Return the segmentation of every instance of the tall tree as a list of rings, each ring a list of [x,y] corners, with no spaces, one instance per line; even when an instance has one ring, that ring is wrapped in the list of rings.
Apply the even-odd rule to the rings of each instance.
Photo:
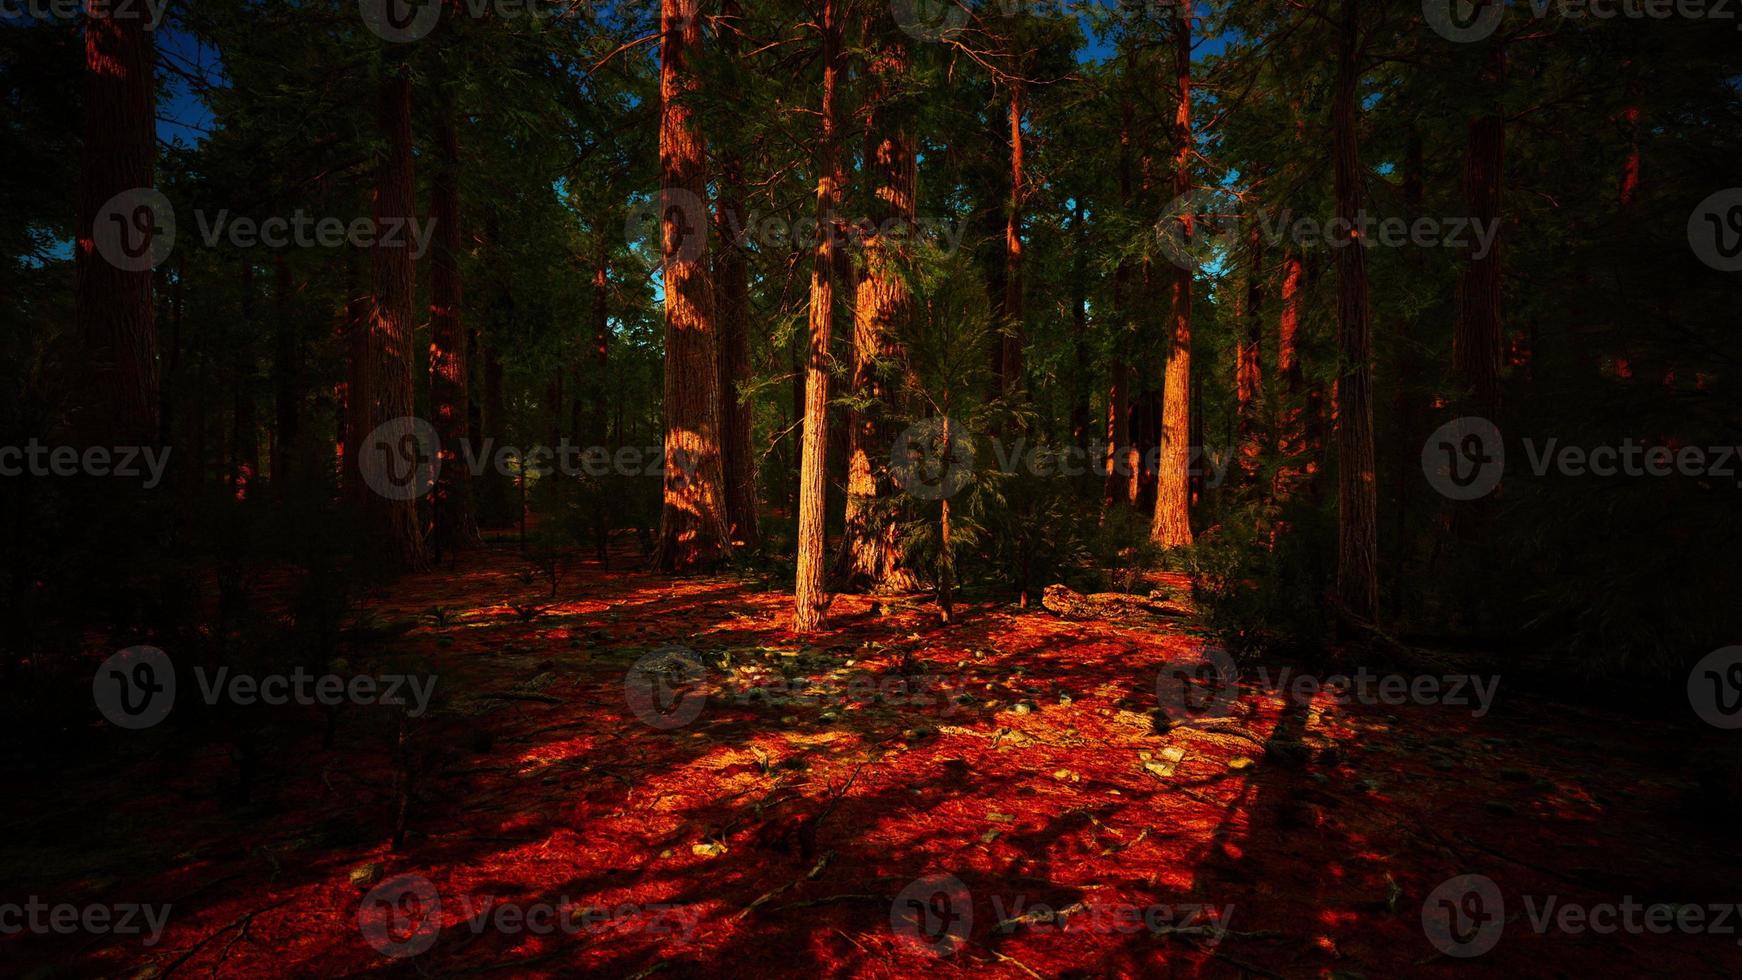
[[[415,292],[415,260],[407,237],[380,234],[371,250],[372,287],[367,314],[360,329],[349,394],[353,407],[351,436],[374,441],[352,455],[362,467],[379,466],[397,482],[403,479],[407,467],[422,466],[426,461],[410,457],[424,449],[418,446],[408,423],[413,413],[413,304]],[[409,66],[401,49],[389,48],[380,85],[378,125],[384,147],[377,162],[372,213],[376,229],[407,227],[414,213],[412,94]],[[384,568],[419,568],[425,561],[424,539],[419,528],[416,496],[404,492],[385,493],[365,479],[354,482],[371,554]]]
[[[1009,79],[1010,193],[1005,232],[1005,265],[1001,314],[1004,322],[1000,337],[1000,383],[1004,394],[1021,392],[1024,382],[1025,328],[1023,250],[1024,207],[1026,198],[1023,123],[1024,82],[1019,76]]]
[[[660,125],[661,231],[665,301],[664,422],[664,498],[655,564],[664,571],[678,572],[713,563],[729,554],[729,541],[719,423],[719,382],[714,301],[705,265],[707,164],[705,142],[690,99],[700,87],[691,62],[702,44],[698,0],[662,0],[660,47],[661,120]]]
[[[846,514],[838,573],[842,581],[877,592],[909,591],[919,584],[902,560],[901,522],[894,508],[898,495],[889,472],[889,455],[894,435],[890,422],[900,375],[906,370],[906,353],[902,341],[911,313],[912,300],[906,277],[917,216],[917,165],[914,142],[899,102],[909,67],[908,43],[889,15],[883,13],[866,26],[872,51],[868,68],[871,90],[867,98],[864,167],[871,194],[869,218],[874,230],[864,243],[865,259],[855,290],[851,379],[855,405],[849,422]]]
[[[830,351],[833,333],[835,238],[833,220],[840,178],[837,151],[836,99],[842,59],[841,29],[837,0],[820,0],[823,73],[820,132],[817,156],[816,218],[819,235],[814,248],[810,283],[804,417],[800,466],[794,632],[808,632],[822,627],[829,602],[825,580],[825,539]]]
[[[141,195],[154,184],[155,122],[154,44],[141,8],[120,9],[106,0],[92,0],[85,22],[85,125],[77,194],[77,246],[75,252],[75,318],[80,336],[88,386],[82,394],[75,429],[88,443],[147,444],[157,440],[159,417],[157,342],[150,256],[163,219]],[[98,251],[98,236],[113,236],[120,250]]]
[[[1170,329],[1168,333],[1163,402],[1161,445],[1157,493],[1151,537],[1156,544],[1167,548],[1189,546],[1193,540],[1190,511],[1190,458],[1191,366],[1193,270],[1184,262],[1176,262],[1170,285]],[[1192,191],[1192,166],[1195,155],[1191,116],[1192,15],[1188,4],[1175,7],[1173,65],[1177,104],[1173,130],[1175,153],[1172,183],[1175,199],[1183,203]],[[1194,233],[1195,218],[1187,207],[1179,219],[1183,225],[1182,241],[1190,242]]]
[[[716,222],[721,246],[715,257],[716,292],[719,329],[719,387],[726,508],[731,540],[755,549],[760,537],[757,507],[757,464],[752,442],[752,408],[742,396],[742,386],[750,380],[750,302],[745,199],[744,161],[737,147],[729,142],[721,156]],[[742,9],[737,0],[724,0],[721,8],[723,24],[718,36],[723,55],[734,59],[739,56]]]
[[[1260,456],[1258,411],[1262,381],[1261,351],[1263,334],[1264,276],[1264,243],[1261,225],[1255,220],[1249,230],[1247,246],[1246,292],[1239,302],[1242,333],[1236,346],[1236,369],[1235,386],[1239,443],[1239,461],[1243,479],[1250,481],[1255,473]]]
[[[1119,504],[1136,505],[1138,462],[1136,450],[1132,443],[1129,416],[1129,371],[1127,359],[1135,331],[1130,312],[1130,298],[1133,269],[1131,261],[1121,254],[1115,269],[1112,287],[1112,305],[1115,334],[1111,350],[1112,361],[1107,399],[1106,450],[1103,512]],[[1118,162],[1118,185],[1121,209],[1128,212],[1133,208],[1132,137],[1133,112],[1130,98],[1122,96],[1120,102],[1120,118]]]
[[[1378,610],[1377,496],[1372,396],[1371,331],[1364,246],[1350,231],[1338,244],[1338,342],[1340,357],[1334,394],[1338,459],[1337,597],[1344,611],[1361,620],[1372,621]],[[1337,67],[1333,88],[1332,118],[1336,214],[1346,230],[1356,228],[1363,200],[1358,138],[1360,66],[1359,0],[1345,0],[1337,33]]]
[[[440,467],[435,488],[434,541],[437,557],[480,543],[468,469],[462,465],[461,450],[470,440],[469,373],[463,317],[463,288],[459,263],[462,249],[462,235],[459,181],[461,164],[457,121],[452,101],[444,101],[438,122],[436,164],[431,183],[431,218],[435,237],[430,266],[431,283],[430,400],[440,447]]]
[[[1486,249],[1473,243],[1456,289],[1456,316],[1453,348],[1454,366],[1466,412],[1500,425],[1501,397],[1500,381],[1502,346],[1500,236],[1496,233]],[[1490,108],[1476,115],[1468,124],[1463,175],[1463,190],[1469,214],[1479,229],[1489,227],[1500,221],[1505,147],[1505,120],[1496,109]],[[1478,89],[1495,94],[1505,70],[1506,48],[1497,41],[1490,51]]]

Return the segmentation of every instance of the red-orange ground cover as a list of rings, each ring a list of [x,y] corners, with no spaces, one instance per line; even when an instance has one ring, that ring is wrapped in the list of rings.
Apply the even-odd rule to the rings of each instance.
[[[101,937],[0,936],[8,975],[46,966],[74,974],[229,976],[368,973],[659,976],[1561,975],[1742,973],[1735,936],[1536,936],[1521,908],[1524,895],[1580,901],[1739,901],[1735,835],[1694,816],[1687,759],[1703,749],[1682,729],[1506,695],[1484,719],[1458,708],[1291,705],[1278,693],[1246,685],[1236,731],[1154,728],[1156,673],[1193,655],[1199,641],[1184,630],[1067,622],[1043,612],[979,605],[945,628],[928,609],[839,597],[829,632],[800,641],[785,629],[791,598],[773,585],[727,577],[674,581],[639,571],[578,566],[548,601],[505,546],[458,568],[414,575],[371,604],[383,621],[417,619],[421,625],[361,659],[416,654],[438,677],[438,709],[406,730],[416,771],[405,847],[389,849],[396,780],[393,729],[347,713],[329,750],[316,720],[296,743],[274,746],[250,804],[224,802],[225,753],[122,752],[109,770],[45,775],[29,787],[4,855],[26,892],[60,900],[171,902],[169,926],[155,947]],[[1470,963],[1440,956],[1422,933],[1421,901],[1440,882],[1459,873],[1487,874],[1502,887],[1510,920],[1495,950]],[[625,702],[625,672],[644,652],[674,642],[698,651],[713,665],[712,696],[695,722],[666,731],[642,723]],[[439,932],[428,950],[403,960],[380,955],[358,925],[365,893],[404,874],[425,877],[439,893]],[[891,901],[916,878],[949,875],[967,889],[972,931],[952,956],[939,957],[891,926]],[[825,696],[798,703],[734,696],[721,663],[750,679],[929,676],[937,697],[922,705]],[[502,905],[555,907],[572,925],[551,935],[473,925],[468,914]],[[546,604],[529,619],[508,603]],[[1186,908],[1216,907],[1213,921]]]

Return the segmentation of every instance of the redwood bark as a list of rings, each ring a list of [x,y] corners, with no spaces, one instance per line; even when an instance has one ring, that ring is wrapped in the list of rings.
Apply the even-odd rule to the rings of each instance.
[[[1264,245],[1261,226],[1255,221],[1248,236],[1248,264],[1243,316],[1244,335],[1237,348],[1236,388],[1240,466],[1243,478],[1250,482],[1256,473],[1260,457],[1258,412],[1262,381],[1261,355],[1263,328],[1263,275]]]
[[[452,106],[444,106],[437,134],[437,162],[431,188],[431,220],[434,224],[434,247],[431,257],[431,296],[430,397],[441,462],[434,498],[434,539],[437,558],[480,543],[469,473],[465,467],[462,450],[470,438],[469,405],[469,368],[466,356],[467,335],[463,325],[463,287],[459,265],[462,243],[459,179],[459,140]]]
[[[600,221],[595,232],[592,317],[593,327],[592,357],[596,380],[591,389],[592,395],[584,438],[593,440],[595,446],[610,448],[613,444],[607,421],[607,415],[610,387],[609,362],[610,335],[609,316],[609,261],[608,240],[603,232],[606,222]],[[596,558],[603,564],[609,565],[609,508],[602,506],[596,509],[594,530]]]
[[[888,103],[896,95],[910,64],[905,38],[886,17],[874,22],[876,50],[869,67],[872,92],[868,100],[864,166],[873,191],[869,217],[875,229],[865,242],[864,269],[856,285],[851,380],[858,405],[849,418],[846,513],[837,574],[847,584],[874,592],[905,592],[919,587],[915,577],[904,564],[899,515],[894,511],[898,494],[888,470],[895,432],[890,422],[897,408],[893,398],[907,357],[902,342],[913,302],[903,275],[910,258],[909,242],[916,224],[917,166],[914,143]]]
[[[128,250],[150,249],[156,216],[142,211],[119,215],[98,213],[120,192],[152,187],[155,153],[154,45],[140,9],[127,16],[91,11],[85,26],[85,124],[77,194],[77,240],[75,252],[75,314],[89,386],[81,393],[79,414],[73,428],[87,444],[136,445],[156,443],[160,418],[156,332],[151,269],[122,269],[95,249],[96,223],[122,221],[121,237]]]
[[[719,387],[726,511],[731,541],[752,549],[759,544],[756,456],[752,444],[752,407],[741,398],[741,388],[750,378],[750,308],[744,203],[743,160],[736,149],[728,149],[722,156],[716,220],[721,244],[715,266],[719,324]],[[740,50],[735,30],[727,29],[717,33],[724,56],[734,59]],[[721,14],[734,24],[742,16],[737,0],[724,0]]]
[[[1088,240],[1085,223],[1085,204],[1080,194],[1075,198],[1072,218],[1076,252],[1072,266],[1072,338],[1073,379],[1070,423],[1072,445],[1086,452],[1089,445],[1090,403],[1088,336]]]
[[[1351,616],[1371,622],[1378,611],[1377,510],[1372,395],[1371,335],[1363,244],[1351,236],[1337,244],[1338,286],[1338,335],[1341,358],[1334,394],[1338,456],[1338,527],[1337,598]],[[1333,94],[1334,185],[1337,215],[1352,228],[1361,208],[1362,184],[1357,127],[1359,70],[1357,41],[1359,0],[1345,0],[1338,44],[1338,65]]]
[[[688,99],[700,87],[691,63],[701,44],[699,0],[662,0],[660,157],[662,174],[661,220],[665,298],[664,441],[664,498],[655,565],[663,571],[680,572],[713,563],[730,553],[721,452],[715,310],[704,259],[706,227],[704,214],[707,174],[705,142]]]
[[[1000,380],[1004,394],[1019,393],[1024,390],[1024,362],[1025,328],[1022,227],[1025,195],[1024,149],[1022,127],[1023,105],[1023,87],[1020,81],[1012,80],[1009,105],[1011,192],[1005,232],[1006,244],[1002,312],[1005,327],[1001,334]]]
[[[361,332],[360,385],[354,384],[351,396],[359,411],[356,438],[366,438],[382,424],[413,415],[413,306],[415,291],[415,268],[410,243],[402,239],[392,244],[379,242],[370,250],[372,274],[370,307]],[[412,106],[409,72],[402,55],[389,61],[380,91],[379,126],[385,148],[378,162],[373,207],[376,228],[406,227],[414,213]],[[383,566],[399,570],[420,567],[425,561],[424,541],[419,528],[416,498],[396,499],[373,491],[360,480],[354,483],[360,496],[365,535],[370,552]],[[403,451],[409,447],[398,442],[391,446],[363,447],[366,452]],[[400,459],[393,466],[412,461]]]
[[[1113,346],[1112,365],[1108,394],[1106,468],[1103,498],[1103,514],[1119,502],[1134,506],[1136,502],[1138,460],[1132,443],[1129,419],[1129,373],[1126,347],[1135,331],[1130,317],[1129,302],[1133,270],[1130,261],[1121,256],[1115,270],[1112,293],[1113,319],[1117,333]],[[1122,100],[1118,161],[1118,179],[1121,207],[1129,212],[1133,205],[1133,182],[1131,149],[1133,108],[1128,100]]]
[[[303,343],[297,320],[290,306],[293,283],[292,275],[284,255],[278,252],[273,259],[275,277],[274,292],[275,345],[274,362],[274,407],[275,421],[272,444],[271,477],[274,494],[282,500],[303,478],[301,467],[303,463],[302,408],[304,385]]]
[[[232,494],[237,502],[246,499],[256,480],[259,468],[257,407],[255,387],[257,383],[255,356],[250,337],[244,337],[235,341],[231,351],[232,379],[232,407],[229,472]],[[254,268],[251,260],[245,260],[241,278],[240,320],[251,327],[255,319],[254,300]]]
[[[1502,350],[1501,287],[1501,241],[1497,232],[1487,253],[1479,253],[1480,246],[1472,244],[1467,263],[1460,276],[1456,296],[1457,313],[1453,347],[1455,373],[1463,392],[1465,414],[1483,417],[1500,426],[1501,394],[1500,378]],[[1471,217],[1487,228],[1501,216],[1504,155],[1504,120],[1498,114],[1487,114],[1469,122],[1462,185]],[[1490,65],[1491,78],[1501,70],[1497,65]],[[1496,53],[1496,61],[1503,65],[1503,54]]]
[[[1278,336],[1277,371],[1282,387],[1281,409],[1278,424],[1277,451],[1285,460],[1301,451],[1304,438],[1301,398],[1303,383],[1303,374],[1299,359],[1300,293],[1305,268],[1298,253],[1291,250],[1284,257],[1280,299],[1281,305]],[[1287,496],[1291,481],[1285,477],[1278,496]],[[1283,475],[1289,474],[1291,468],[1284,464]]]
[[[829,600],[826,589],[824,561],[828,439],[829,361],[833,327],[835,235],[830,232],[838,191],[836,90],[841,67],[841,29],[838,19],[837,0],[820,0],[823,76],[820,134],[817,162],[818,181],[816,211],[819,234],[814,250],[810,286],[804,424],[801,452],[797,531],[797,568],[793,631],[808,632],[822,628]]]
[[[1168,548],[1189,546],[1193,539],[1190,516],[1190,445],[1192,306],[1193,271],[1183,266],[1175,268],[1170,289],[1170,328],[1163,397],[1163,416],[1157,494],[1151,537],[1156,544]],[[1174,64],[1177,105],[1174,128],[1175,150],[1173,191],[1177,198],[1191,192],[1192,133],[1191,126],[1191,15],[1188,8],[1177,8],[1177,22],[1174,29]],[[1182,215],[1185,241],[1193,236],[1193,215]]]

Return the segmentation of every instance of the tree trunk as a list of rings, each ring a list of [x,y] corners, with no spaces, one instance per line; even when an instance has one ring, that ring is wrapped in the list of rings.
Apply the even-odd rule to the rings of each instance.
[[[613,446],[607,421],[610,388],[609,263],[608,240],[604,234],[605,222],[601,221],[596,225],[593,285],[593,363],[595,378],[586,435],[596,445],[608,450]],[[603,564],[609,561],[609,508],[601,505],[597,511],[594,530],[596,558]]]
[[[718,377],[726,511],[731,541],[754,550],[760,541],[757,499],[757,459],[752,443],[753,408],[741,399],[741,388],[750,378],[750,306],[744,206],[745,189],[742,158],[736,149],[727,149],[721,160],[716,225],[721,246],[715,260],[715,283],[719,324]],[[723,56],[731,60],[739,55],[738,34],[725,28],[717,33]],[[738,0],[723,0],[722,15],[735,27],[742,14]]]
[[[1373,621],[1378,609],[1377,515],[1372,398],[1371,339],[1363,243],[1346,236],[1337,247],[1338,281],[1338,334],[1341,357],[1334,395],[1338,452],[1338,534],[1337,597],[1344,610],[1361,621]],[[1359,71],[1357,41],[1359,0],[1344,0],[1333,101],[1334,181],[1337,215],[1352,228],[1361,208],[1362,186],[1357,129]]]
[[[1277,447],[1280,454],[1287,455],[1300,452],[1303,437],[1301,413],[1298,402],[1303,384],[1303,374],[1299,359],[1300,292],[1304,271],[1303,263],[1298,253],[1291,250],[1284,257],[1281,289],[1277,361],[1277,370],[1282,386],[1282,409],[1278,427]]]
[[[889,458],[895,434],[890,421],[898,408],[893,399],[907,359],[902,342],[913,302],[904,277],[910,256],[909,242],[916,225],[917,165],[913,141],[887,102],[895,97],[908,69],[908,50],[903,36],[887,18],[874,22],[878,47],[869,66],[872,94],[868,100],[864,168],[872,189],[870,218],[876,228],[865,244],[864,270],[857,283],[854,309],[852,383],[858,404],[849,420],[846,512],[837,574],[845,583],[874,592],[906,592],[919,586],[905,565],[896,502],[898,495],[889,472]]]
[[[831,232],[838,191],[836,89],[841,67],[841,29],[838,19],[837,0],[821,0],[822,55],[824,72],[818,157],[817,224],[821,233],[815,246],[810,287],[804,425],[801,453],[797,532],[797,574],[793,631],[812,632],[823,625],[829,600],[826,592],[824,562],[828,440],[829,362],[833,323],[834,236]]]
[[[283,252],[274,255],[274,306],[276,339],[274,362],[274,424],[271,465],[271,479],[275,495],[282,501],[302,480],[303,448],[302,419],[304,388],[303,340],[295,314],[290,305],[294,281]]]
[[[232,422],[230,446],[230,481],[233,498],[238,501],[246,499],[253,487],[259,471],[257,406],[255,387],[257,383],[255,355],[250,335],[245,335],[234,341],[232,352]],[[241,278],[240,321],[251,327],[254,322],[254,268],[251,260],[245,260]]]
[[[75,265],[75,315],[89,387],[82,394],[74,431],[87,444],[150,445],[157,441],[160,416],[155,315],[152,299],[152,248],[160,217],[144,201],[117,200],[116,195],[151,188],[154,180],[155,136],[154,45],[144,20],[138,16],[88,16],[85,29],[85,116],[83,150],[78,178]],[[98,236],[119,246],[97,251]]]
[[[1134,506],[1138,461],[1131,437],[1129,417],[1129,347],[1136,332],[1130,313],[1130,293],[1133,270],[1130,260],[1121,257],[1115,269],[1112,294],[1113,324],[1117,332],[1111,348],[1112,365],[1108,393],[1106,468],[1103,498],[1103,515],[1118,503]],[[1121,122],[1118,159],[1118,183],[1122,210],[1129,213],[1134,205],[1131,148],[1133,111],[1130,101],[1122,99],[1120,108]]]
[[[436,434],[440,443],[440,468],[434,502],[434,539],[437,558],[480,543],[469,473],[464,465],[463,448],[470,439],[469,374],[463,318],[463,286],[459,265],[462,243],[459,179],[460,168],[458,135],[453,106],[445,105],[438,127],[437,158],[431,189],[431,219],[436,228],[430,269],[431,283],[430,399]]]
[[[721,450],[715,310],[705,265],[707,169],[705,143],[687,97],[699,87],[691,63],[701,44],[699,0],[662,0],[660,161],[662,174],[661,221],[665,299],[664,424],[664,485],[660,537],[654,564],[663,571],[680,572],[717,562],[730,552]]]
[[[1164,548],[1189,546],[1193,539],[1190,517],[1190,429],[1192,305],[1193,272],[1182,265],[1174,270],[1170,293],[1171,325],[1165,375],[1162,427],[1157,496],[1150,538]],[[1193,146],[1191,123],[1191,15],[1189,9],[1176,7],[1175,44],[1175,76],[1177,105],[1174,134],[1176,148],[1172,190],[1177,197],[1190,194]],[[1189,241],[1193,233],[1193,215],[1183,214],[1184,239]]]
[[[408,421],[413,414],[413,306],[415,291],[415,266],[409,243],[401,241],[393,245],[378,242],[371,250],[372,288],[370,308],[362,330],[361,391],[351,392],[361,411],[357,437],[371,441],[359,450],[368,457],[359,461],[360,467],[382,467],[395,484],[424,461],[412,457],[428,448],[417,446]],[[380,95],[380,132],[386,147],[378,165],[373,211],[376,227],[405,226],[414,213],[411,83],[403,54],[397,54],[388,61]],[[403,492],[381,493],[361,481],[357,483],[369,551],[386,567],[398,570],[420,567],[426,560],[415,495]]]
[[[1023,106],[1023,87],[1020,81],[1012,80],[1009,107],[1010,137],[1010,171],[1011,189],[1005,236],[1005,270],[1003,289],[1000,376],[1003,393],[1021,396],[1024,386],[1025,325],[1022,228],[1025,197],[1024,149],[1022,128]]]
[[[1457,314],[1453,348],[1455,374],[1461,387],[1464,413],[1484,418],[1497,426],[1501,424],[1501,396],[1500,379],[1502,348],[1500,239],[1497,233],[1486,253],[1479,252],[1480,245],[1473,245],[1459,280],[1456,296]],[[1503,183],[1504,145],[1504,119],[1492,113],[1470,121],[1468,129],[1463,188],[1470,216],[1484,228],[1500,219]],[[1496,48],[1495,63],[1488,68],[1490,83],[1501,73],[1504,55]]]
[[[1085,206],[1080,193],[1075,198],[1072,218],[1076,252],[1072,267],[1072,342],[1073,378],[1070,422],[1072,445],[1086,453],[1089,447],[1090,397],[1088,338],[1088,239],[1085,223]]]
[[[1254,479],[1260,460],[1260,426],[1258,417],[1262,380],[1261,356],[1263,329],[1263,280],[1264,244],[1261,226],[1255,221],[1249,232],[1247,277],[1243,316],[1244,335],[1237,349],[1236,388],[1240,470],[1248,485]]]

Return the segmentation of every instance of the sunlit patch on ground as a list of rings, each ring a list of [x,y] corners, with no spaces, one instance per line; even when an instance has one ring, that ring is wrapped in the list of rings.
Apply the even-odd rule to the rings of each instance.
[[[342,716],[335,749],[323,749],[319,723],[274,750],[261,795],[248,805],[225,801],[226,755],[128,757],[135,794],[73,808],[94,774],[62,774],[34,787],[40,816],[7,836],[52,842],[4,859],[28,893],[75,901],[162,901],[174,907],[160,943],[0,936],[0,949],[20,974],[51,962],[76,974],[321,975],[381,970],[446,976],[495,966],[518,975],[672,975],[1038,976],[1147,974],[1400,976],[1457,972],[1423,937],[1420,904],[1437,883],[1465,871],[1489,875],[1511,896],[1552,893],[1594,902],[1673,885],[1690,900],[1715,900],[1733,889],[1736,844],[1683,811],[1687,787],[1659,769],[1658,752],[1675,734],[1636,722],[1576,730],[1523,703],[1474,723],[1454,709],[1299,703],[1247,678],[1225,726],[1157,728],[1156,672],[1193,654],[1197,641],[1176,629],[1068,622],[1039,611],[976,607],[947,629],[926,610],[841,597],[833,631],[801,642],[784,628],[791,599],[754,581],[726,577],[675,582],[638,571],[573,569],[551,601],[502,548],[465,575],[419,574],[372,607],[382,622],[417,622],[370,656],[416,654],[441,678],[437,709],[406,729],[359,714]],[[1673,969],[1703,974],[1737,959],[1723,937],[1628,936],[1592,943],[1515,928],[1481,966],[1538,975]],[[647,725],[626,701],[625,676],[641,655],[672,643],[694,650],[711,670],[699,716],[670,730]],[[440,896],[439,935],[416,957],[389,959],[366,942],[357,917],[370,889],[408,874],[426,879]],[[901,941],[890,915],[904,887],[931,875],[956,878],[969,895],[965,940],[943,959]],[[398,758],[415,757],[405,847],[390,849]],[[1544,745],[1581,760],[1579,767],[1547,766]],[[557,924],[543,934],[524,924],[528,913]]]

